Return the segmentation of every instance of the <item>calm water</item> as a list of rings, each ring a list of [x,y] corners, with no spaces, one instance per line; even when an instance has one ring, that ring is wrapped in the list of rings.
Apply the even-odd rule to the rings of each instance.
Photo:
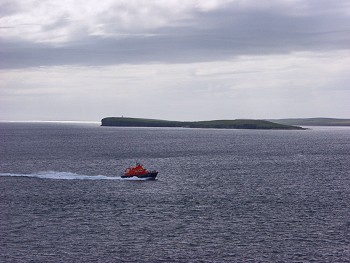
[[[0,262],[345,262],[350,260],[350,128],[316,128],[306,131],[215,130],[205,129],[112,128],[89,124],[56,124],[0,123]],[[137,161],[143,163],[146,167],[159,170],[158,181],[123,180],[117,176],[127,167],[133,165]]]

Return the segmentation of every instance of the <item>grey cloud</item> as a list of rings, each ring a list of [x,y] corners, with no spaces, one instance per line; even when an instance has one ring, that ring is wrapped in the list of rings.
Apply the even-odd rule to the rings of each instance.
[[[183,62],[181,63],[219,60],[240,55],[279,54],[288,53],[296,51],[312,51],[350,49],[350,16],[343,9],[348,6],[346,1],[332,2],[332,6],[329,1],[310,1],[301,14],[295,14],[289,10],[282,10],[280,6],[262,9],[251,7],[247,7],[240,9],[230,6],[215,11],[193,13],[193,19],[181,26],[169,26],[147,31],[144,36],[126,35],[121,39],[93,36],[86,37],[74,42],[70,42],[60,46],[53,46],[48,44],[23,42],[10,42],[4,38],[0,42],[0,68],[11,68],[73,64],[84,65],[105,65],[125,63],[142,63],[157,62],[170,63]],[[68,21],[63,17],[48,27],[47,31],[59,27]]]
[[[12,14],[13,14],[19,11],[19,6],[16,2],[9,0],[11,1],[4,1],[0,2],[0,17],[6,16]]]
[[[62,28],[68,25],[70,22],[69,18],[65,15],[60,16],[57,20],[52,23],[45,25],[43,25],[43,30],[45,31],[49,31],[57,29]]]

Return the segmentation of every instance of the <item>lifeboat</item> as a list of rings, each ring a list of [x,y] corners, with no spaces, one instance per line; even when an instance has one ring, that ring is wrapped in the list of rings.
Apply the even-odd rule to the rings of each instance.
[[[158,173],[157,171],[149,171],[143,167],[144,166],[138,163],[137,162],[136,166],[129,168],[126,169],[124,173],[125,174],[120,177],[125,178],[133,178],[133,177],[149,179],[155,179]]]

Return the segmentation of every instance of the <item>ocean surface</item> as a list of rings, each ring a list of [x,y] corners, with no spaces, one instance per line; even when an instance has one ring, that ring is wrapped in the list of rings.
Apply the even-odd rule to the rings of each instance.
[[[131,128],[101,127],[97,124],[23,123],[0,123],[0,262],[350,262],[350,128],[316,127],[303,131],[224,130],[173,128]],[[137,162],[141,162],[145,167],[159,171],[158,179],[154,181],[120,179],[120,173]]]

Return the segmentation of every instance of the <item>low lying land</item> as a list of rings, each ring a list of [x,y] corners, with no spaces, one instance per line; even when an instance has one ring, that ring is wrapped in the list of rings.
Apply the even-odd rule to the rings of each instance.
[[[350,119],[346,119],[328,118],[295,118],[291,119],[272,119],[268,120],[270,121],[281,124],[287,125],[291,125],[312,126],[350,126]]]
[[[258,129],[281,130],[303,130],[304,128],[296,126],[286,125],[263,120],[251,120],[247,119],[229,120],[219,120],[205,121],[187,122],[173,121],[150,119],[135,118],[117,117],[108,117],[102,119],[101,126],[107,126],[130,127],[173,127],[196,128],[205,128],[228,129]]]

